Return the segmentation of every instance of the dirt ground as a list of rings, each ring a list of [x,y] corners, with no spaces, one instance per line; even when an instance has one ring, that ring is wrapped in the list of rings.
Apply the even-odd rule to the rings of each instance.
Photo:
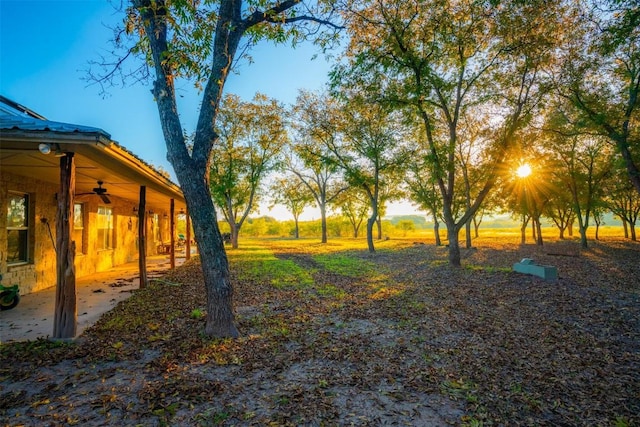
[[[640,424],[640,244],[621,240],[594,241],[588,250],[579,251],[575,242],[526,247],[488,238],[474,248],[463,250],[463,268],[447,266],[447,249],[427,242],[380,243],[374,255],[360,249],[337,252],[326,246],[291,241],[266,241],[268,256],[256,249],[254,258],[230,255],[235,292],[236,320],[242,335],[238,340],[211,340],[202,335],[205,305],[198,263],[193,261],[121,303],[71,345],[40,340],[0,346],[0,416],[6,425],[359,425],[433,425],[631,426]],[[559,280],[547,282],[537,277],[512,272],[511,265],[525,257],[558,268]]]

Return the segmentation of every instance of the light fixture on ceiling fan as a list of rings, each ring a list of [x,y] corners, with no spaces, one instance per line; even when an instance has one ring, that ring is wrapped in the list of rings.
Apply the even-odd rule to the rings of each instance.
[[[91,192],[85,193],[81,193],[77,194],[77,196],[88,195],[94,194],[99,196],[105,204],[110,204],[111,202],[109,198],[108,199],[107,189],[103,187],[102,188],[103,183],[104,182],[99,180],[98,182],[97,180],[98,187],[93,188]]]

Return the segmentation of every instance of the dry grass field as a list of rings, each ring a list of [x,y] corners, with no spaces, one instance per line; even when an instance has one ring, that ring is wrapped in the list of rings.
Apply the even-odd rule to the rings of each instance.
[[[236,340],[212,340],[201,336],[205,303],[197,258],[117,306],[73,344],[44,341],[1,345],[0,350],[0,415],[5,425],[238,425],[309,426],[332,425],[432,425],[631,426],[640,424],[640,244],[622,239],[620,229],[602,229],[600,241],[590,241],[590,249],[580,250],[576,241],[557,242],[551,231],[544,246],[521,245],[518,230],[482,230],[472,249],[462,249],[463,268],[448,267],[446,247],[436,247],[428,234],[378,241],[376,253],[367,253],[364,239],[333,239],[323,245],[312,239],[241,239],[240,249],[229,251],[235,294],[237,321],[242,337]],[[512,264],[526,257],[558,268],[559,280],[551,282],[512,271]]]

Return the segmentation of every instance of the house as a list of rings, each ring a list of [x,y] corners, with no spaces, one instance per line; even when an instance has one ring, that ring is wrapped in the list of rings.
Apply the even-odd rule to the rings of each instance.
[[[56,244],[62,236],[56,236],[56,217],[66,218],[58,202],[63,181],[71,182],[69,213],[67,242],[75,241],[75,277],[79,278],[137,260],[140,254],[173,253],[176,219],[180,213],[186,213],[186,204],[181,189],[168,178],[113,140],[104,129],[52,121],[0,95],[0,229],[7,231],[0,232],[0,270],[4,284],[19,284],[22,295],[55,286],[57,279],[57,265]],[[145,224],[140,235],[138,225],[141,218]],[[145,241],[145,250],[140,252],[139,241]],[[72,172],[68,173],[64,167],[73,163]],[[144,205],[144,216],[138,211]]]

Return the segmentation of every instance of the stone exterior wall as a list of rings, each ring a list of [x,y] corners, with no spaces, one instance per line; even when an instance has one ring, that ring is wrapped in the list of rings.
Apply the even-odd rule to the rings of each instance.
[[[26,177],[2,173],[0,177],[0,272],[3,276],[2,283],[6,285],[19,284],[22,295],[55,286],[56,282],[56,257],[54,246],[56,235],[56,218],[57,204],[55,195],[58,190],[57,185]],[[138,219],[134,209],[138,203],[110,196],[111,204],[105,205],[111,208],[114,216],[112,245],[111,249],[98,249],[97,210],[102,203],[99,197],[92,195],[77,196],[75,203],[84,203],[84,229],[82,242],[76,242],[76,277],[81,278],[122,264],[136,261],[138,257]],[[15,192],[29,194],[29,262],[22,264],[7,264],[7,197],[10,192]],[[160,242],[155,239],[151,217],[147,221],[147,255],[156,255]],[[165,242],[170,241],[169,220],[163,216],[169,212],[157,212],[160,229],[160,235]]]
[[[49,226],[55,240],[55,225],[56,205],[55,194],[57,190],[57,186],[31,178],[3,173],[0,178],[0,272],[3,276],[2,283],[8,285],[19,284],[21,294],[25,294],[51,286],[56,280],[56,273],[55,269],[56,257],[53,243],[49,234]],[[28,217],[29,239],[28,263],[7,265],[7,199],[9,192],[29,194],[29,213]]]

